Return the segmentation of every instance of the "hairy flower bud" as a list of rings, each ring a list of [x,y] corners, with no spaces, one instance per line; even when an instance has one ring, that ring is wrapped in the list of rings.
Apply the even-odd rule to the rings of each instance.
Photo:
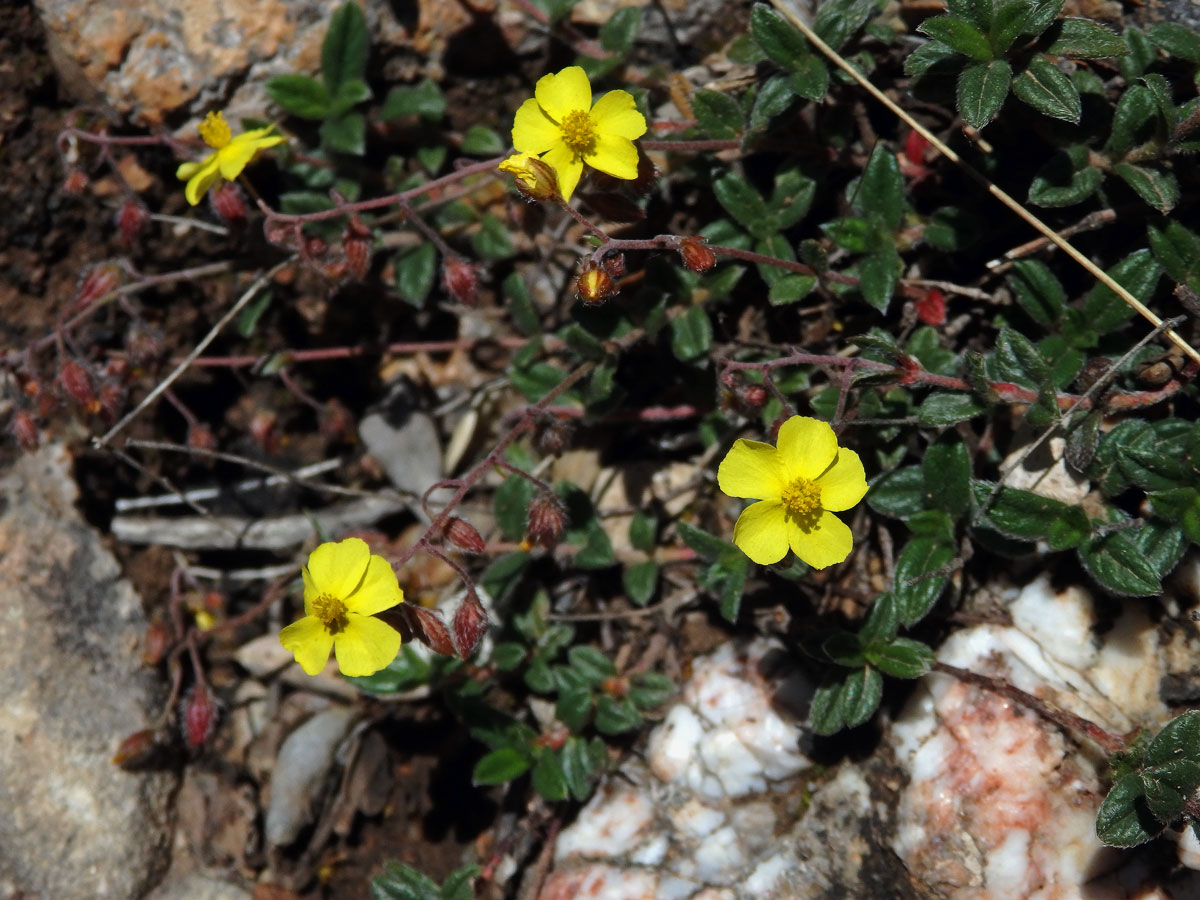
[[[343,233],[342,240],[349,273],[356,281],[364,281],[369,271],[372,246],[372,236],[369,228],[356,217],[352,217]]]
[[[748,384],[740,391],[740,398],[743,404],[751,410],[758,410],[764,407],[768,398],[768,394],[767,390],[763,385],[757,384]]]
[[[240,187],[230,182],[225,182],[218,187],[210,191],[209,195],[212,208],[221,219],[228,225],[232,227],[240,227],[246,223],[247,211],[244,195]]]
[[[524,154],[515,154],[500,164],[500,169],[513,175],[515,185],[520,193],[527,199],[533,201],[559,200],[561,196],[559,191],[556,170],[538,157]]]
[[[601,263],[605,272],[614,279],[616,279],[624,276],[626,272],[626,262],[624,253],[617,251],[606,254],[603,258]]]
[[[451,517],[446,524],[444,533],[447,541],[459,548],[472,553],[483,553],[486,547],[484,540],[476,529],[468,522],[458,517]]]
[[[936,288],[930,288],[914,301],[914,306],[918,319],[924,324],[931,326],[939,326],[946,323],[946,301],[942,292]]]
[[[132,245],[150,219],[150,214],[142,204],[132,197],[125,200],[118,212],[116,219],[121,241],[126,245]]]
[[[451,627],[456,652],[460,658],[466,659],[474,654],[488,626],[487,615],[474,589],[469,587],[466,596],[455,613]]]
[[[566,420],[547,415],[538,425],[534,440],[539,451],[543,454],[557,456],[561,454],[566,447],[571,435],[572,429],[571,423]]]
[[[167,628],[160,620],[155,619],[148,625],[143,638],[142,649],[142,661],[149,666],[155,666],[163,659],[167,651],[169,639]]]
[[[72,169],[68,173],[63,185],[63,191],[69,194],[77,195],[82,193],[86,189],[90,182],[89,176],[81,170],[77,169]]]
[[[526,531],[527,538],[531,543],[540,544],[548,550],[552,550],[556,546],[566,529],[568,519],[566,508],[560,499],[554,495],[545,491],[540,491],[529,504]]]
[[[156,732],[152,729],[145,729],[134,732],[123,739],[112,759],[112,763],[127,771],[137,771],[151,764],[160,751]]]
[[[102,263],[92,267],[86,271],[79,281],[76,291],[74,309],[81,309],[89,305],[96,300],[110,293],[120,285],[123,273],[121,267],[114,263]]]
[[[478,279],[478,274],[475,266],[461,259],[453,257],[446,257],[443,264],[443,281],[446,291],[456,300],[466,306],[473,308],[477,305],[478,299],[477,293]]]
[[[59,373],[58,381],[66,395],[72,400],[89,412],[96,412],[99,408],[91,377],[87,370],[79,363],[73,360],[69,360],[62,367]]]
[[[679,252],[686,267],[693,272],[700,273],[707,271],[715,265],[716,257],[712,250],[706,246],[706,238],[700,237],[685,237],[680,241]]]
[[[125,400],[126,392],[123,386],[117,382],[107,381],[100,385],[97,396],[97,405],[105,420],[111,422],[115,421]]]
[[[576,296],[587,305],[598,305],[615,293],[615,286],[612,278],[602,268],[590,267],[579,276],[576,283]]]
[[[203,685],[196,685],[184,698],[181,713],[181,727],[187,748],[194,750],[202,748],[214,731],[218,715],[218,707],[208,688]]]
[[[16,410],[12,415],[10,427],[15,438],[20,446],[28,452],[34,452],[38,447],[40,442],[39,437],[39,431],[32,417],[26,412],[22,410]]]

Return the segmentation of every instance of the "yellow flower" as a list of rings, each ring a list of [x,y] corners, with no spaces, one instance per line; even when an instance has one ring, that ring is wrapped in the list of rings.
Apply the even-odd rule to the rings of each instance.
[[[359,538],[349,538],[337,543],[327,542],[315,548],[303,570],[305,617],[283,628],[279,635],[282,645],[291,652],[307,674],[314,675],[322,671],[333,648],[341,673],[350,676],[363,676],[375,673],[393,661],[399,652],[402,637],[395,629],[372,616],[403,601],[403,596],[394,571],[384,558],[371,554],[366,543]]]
[[[535,98],[526,100],[516,112],[512,134],[513,144],[517,153],[539,156],[557,172],[559,190],[565,200],[569,200],[581,176],[584,163],[617,178],[631,180],[637,177],[638,153],[632,142],[646,132],[646,120],[637,110],[632,96],[624,90],[615,90],[603,95],[593,106],[590,81],[581,66],[570,66],[557,73],[544,75],[535,85]]]
[[[498,169],[514,175],[514,182],[521,193],[532,200],[545,201],[559,197],[556,174],[554,169],[538,157],[525,154],[515,154],[499,164]]]
[[[210,187],[220,179],[234,181],[260,150],[275,146],[285,141],[282,136],[270,134],[273,126],[252,130],[234,137],[221,112],[215,111],[208,113],[197,129],[205,143],[216,151],[200,162],[186,162],[177,167],[177,178],[186,181],[185,195],[189,205],[197,205]]]
[[[860,501],[868,489],[862,462],[856,452],[840,447],[829,424],[809,417],[792,416],[779,429],[777,448],[762,442],[738,439],[718,468],[718,482],[722,491],[731,496],[759,500],[743,511],[734,528],[733,542],[754,562],[765,565],[781,561],[789,547],[809,566],[819,570],[844,561],[852,547],[852,532],[833,512],[848,510]]]

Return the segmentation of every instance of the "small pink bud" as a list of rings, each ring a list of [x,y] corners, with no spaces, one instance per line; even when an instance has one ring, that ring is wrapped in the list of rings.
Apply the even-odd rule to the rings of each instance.
[[[942,292],[936,288],[931,288],[915,300],[914,306],[918,319],[924,324],[931,326],[939,326],[946,323],[946,301]]]
[[[415,603],[406,603],[396,607],[415,637],[435,652],[447,656],[455,656],[455,648],[448,629],[438,614],[424,608]]]
[[[477,305],[478,299],[477,293],[478,279],[478,274],[475,266],[461,259],[453,257],[446,257],[443,264],[443,281],[446,291],[459,302],[466,306],[473,308]]]
[[[209,192],[210,201],[213,209],[220,218],[228,225],[232,227],[239,227],[245,224],[247,215],[245,199],[240,187],[230,182],[226,182]]]
[[[143,205],[132,197],[125,200],[117,214],[117,223],[121,241],[127,245],[132,245],[142,231],[144,227],[150,220],[150,214]]]
[[[215,450],[217,446],[217,440],[212,430],[206,425],[198,423],[189,426],[187,437],[187,446],[199,450]]]
[[[485,552],[486,544],[478,531],[468,522],[458,517],[451,517],[445,525],[445,538],[453,545],[468,552],[479,554]]]
[[[371,259],[372,239],[370,230],[358,218],[352,218],[343,233],[342,240],[349,273],[354,279],[361,282],[365,280],[369,271]]]
[[[459,658],[466,659],[473,655],[488,626],[487,615],[474,590],[469,588],[467,595],[455,613],[452,626],[455,647]]]
[[[547,416],[545,420],[540,423],[535,435],[535,440],[538,450],[544,454],[558,456],[565,450],[571,436],[572,427],[569,422],[554,416]]]
[[[196,750],[204,746],[214,731],[218,715],[218,708],[208,688],[202,685],[197,685],[185,696],[182,706],[181,725],[185,742],[189,749]]]
[[[58,380],[63,390],[71,400],[90,412],[94,412],[98,407],[96,395],[93,386],[91,377],[85,368],[73,359],[63,365],[60,371]]]
[[[166,653],[169,640],[167,629],[162,622],[156,619],[148,625],[143,639],[142,652],[142,661],[149,666],[155,666],[162,660]]]
[[[102,263],[92,267],[86,271],[77,285],[74,309],[80,309],[87,306],[96,300],[110,293],[120,285],[122,277],[122,269],[114,263]]]
[[[623,277],[626,272],[626,262],[624,253],[618,251],[609,253],[604,256],[602,260],[602,265],[605,271],[611,278],[616,279]]]
[[[13,434],[19,445],[28,452],[34,452],[38,447],[40,442],[38,429],[32,417],[26,412],[22,410],[17,410],[13,413],[10,426]]]
[[[64,182],[63,187],[64,192],[75,195],[81,194],[88,186],[90,182],[89,176],[81,170],[77,169],[72,169],[68,174]]]
[[[556,546],[566,529],[568,517],[566,508],[555,495],[542,491],[530,501],[526,529],[526,536],[530,542],[540,544],[550,551]]]
[[[744,404],[749,408],[753,410],[759,410],[766,404],[768,397],[768,392],[764,386],[757,384],[749,384],[741,391],[741,398]]]
[[[679,251],[685,266],[693,272],[700,273],[707,271],[715,265],[716,257],[712,250],[705,245],[706,239],[701,237],[685,237],[680,241]]]

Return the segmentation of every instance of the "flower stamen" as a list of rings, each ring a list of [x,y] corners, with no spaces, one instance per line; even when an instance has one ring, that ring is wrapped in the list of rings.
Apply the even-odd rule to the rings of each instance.
[[[584,110],[573,110],[564,117],[560,125],[563,142],[578,156],[586,156],[594,153],[596,142],[596,132],[594,123],[589,113]]]
[[[327,594],[320,594],[312,603],[312,613],[314,617],[321,621],[326,630],[331,634],[339,634],[344,630],[347,624],[347,617],[346,608],[342,600]]]
[[[209,147],[219,150],[225,147],[231,142],[232,134],[230,127],[225,121],[220,111],[210,111],[205,118],[197,127],[200,136]]]
[[[785,487],[782,493],[781,500],[787,516],[792,519],[804,530],[810,530],[820,518],[822,511],[820,487],[815,482],[803,477],[798,477]]]

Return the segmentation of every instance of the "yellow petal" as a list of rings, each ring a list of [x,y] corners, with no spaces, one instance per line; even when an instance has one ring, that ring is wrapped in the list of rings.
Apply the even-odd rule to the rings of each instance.
[[[543,111],[536,100],[528,99],[520,106],[515,114],[512,135],[513,146],[519,153],[537,155],[545,152],[561,142],[562,138],[560,128]]]
[[[190,205],[197,205],[211,186],[220,177],[215,154],[199,164],[198,168],[190,170],[192,173],[185,187],[185,197]]]
[[[274,129],[274,125],[269,125],[263,128],[255,129],[244,132],[233,140],[246,140],[258,142],[260,149],[274,146],[285,141],[284,137],[273,133]]]
[[[626,138],[599,133],[596,137],[594,150],[584,158],[587,163],[597,169],[617,178],[631,180],[637,177],[638,163],[638,152],[634,145]]]
[[[318,594],[325,593],[342,600],[350,596],[362,581],[371,555],[367,544],[359,538],[348,538],[340,542],[326,542],[317,547],[310,555],[307,566],[312,584]]]
[[[839,448],[835,461],[816,481],[821,493],[821,505],[825,510],[838,511],[850,509],[862,499],[868,489],[864,468],[860,458],[856,452],[845,448]]]
[[[788,548],[788,526],[782,505],[778,500],[764,500],[751,505],[742,512],[734,528],[733,541],[752,561],[764,565],[776,563],[784,557]]]
[[[328,632],[321,621],[312,616],[307,616],[281,629],[280,640],[283,647],[294,654],[296,661],[308,675],[318,675],[326,665],[334,640],[333,635]]]
[[[841,562],[848,556],[853,544],[852,534],[848,526],[830,512],[823,512],[816,524],[807,530],[803,529],[793,520],[787,520],[787,538],[792,549],[800,559],[815,569],[822,569]]]
[[[782,494],[786,477],[778,452],[769,444],[739,438],[733,445],[718,468],[718,483],[721,490],[730,496],[760,500],[772,499],[778,501]]]
[[[578,66],[569,66],[556,74],[543,76],[535,85],[535,99],[549,117],[557,122],[561,122],[568,113],[578,110],[588,112],[592,105],[592,93],[590,83],[584,70]]]
[[[582,163],[577,159],[573,151],[561,142],[545,154],[543,160],[555,170],[557,176],[559,191],[565,201],[569,200],[580,179],[583,169]]]
[[[801,477],[814,480],[824,472],[834,460],[838,451],[837,439],[831,427],[825,422],[810,417],[792,416],[779,429],[777,445],[790,479]]]
[[[364,616],[370,616],[394,606],[403,601],[403,593],[398,584],[397,577],[392,567],[383,557],[372,555],[369,560],[363,580],[354,592],[343,598],[347,611]]]
[[[303,594],[305,613],[307,615],[313,615],[312,603],[321,593],[321,591],[313,580],[312,576],[306,564],[301,571],[304,587]]]
[[[256,142],[243,140],[241,135],[217,153],[218,163],[222,177],[229,181],[234,181],[255,156],[259,149]]]
[[[384,668],[396,658],[401,644],[401,636],[395,629],[376,618],[349,613],[346,628],[334,639],[334,649],[340,671],[345,675],[359,677],[372,674]]]
[[[213,158],[211,156],[203,162],[192,161],[181,163],[178,167],[176,173],[177,180],[188,181]]]
[[[641,137],[647,130],[646,120],[637,109],[632,95],[623,90],[615,90],[607,93],[598,100],[590,113],[598,131],[602,134],[617,136],[632,140]]]

